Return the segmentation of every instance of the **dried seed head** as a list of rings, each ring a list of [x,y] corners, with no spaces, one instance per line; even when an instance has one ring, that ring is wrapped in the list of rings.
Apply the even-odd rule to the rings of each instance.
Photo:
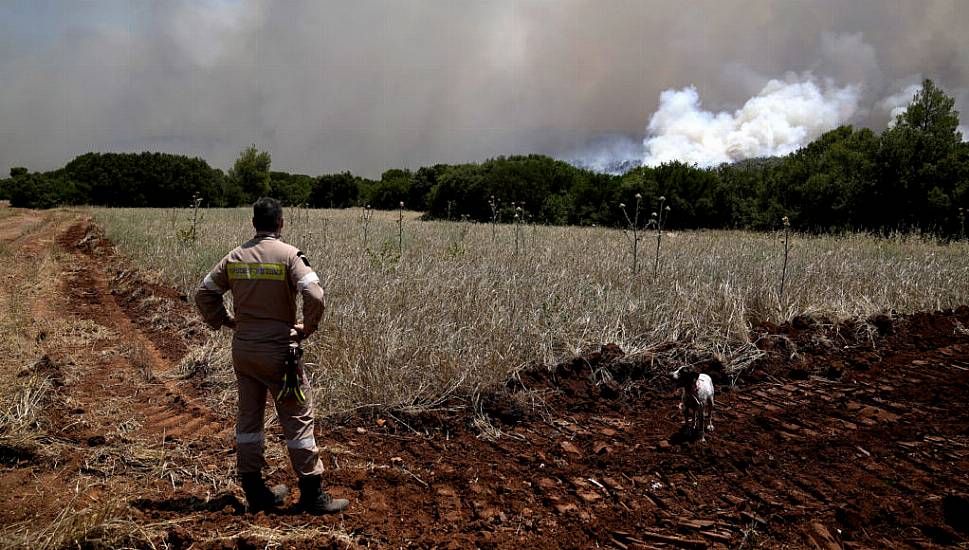
[[[660,196],[658,200],[662,202],[666,200],[665,196]]]
[[[784,216],[782,219],[783,224],[785,227],[789,227],[790,226],[790,222],[788,216]]]
[[[625,203],[620,203],[619,206],[620,208],[624,208],[626,207]]]
[[[665,209],[665,211],[669,211],[672,209],[668,206],[666,206]]]
[[[651,215],[654,219],[655,218],[657,217],[657,213],[656,212],[652,212]]]
[[[642,197],[643,196],[639,193],[636,193],[635,198],[637,199],[641,199]]]
[[[399,203],[399,207],[402,208],[404,207],[404,202],[402,201]]]

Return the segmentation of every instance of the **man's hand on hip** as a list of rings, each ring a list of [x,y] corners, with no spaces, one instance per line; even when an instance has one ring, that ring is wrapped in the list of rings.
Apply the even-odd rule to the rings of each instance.
[[[307,336],[303,323],[293,325],[290,331],[290,337],[291,341],[295,342],[299,342],[305,339]]]

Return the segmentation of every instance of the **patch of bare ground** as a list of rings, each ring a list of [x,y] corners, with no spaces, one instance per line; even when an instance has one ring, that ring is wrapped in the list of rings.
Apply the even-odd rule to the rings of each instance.
[[[727,373],[719,362],[673,343],[631,356],[612,344],[556,366],[522,371],[500,391],[476,401],[477,414],[444,411],[413,415],[383,412],[321,422],[318,439],[323,447],[332,494],[352,499],[348,513],[318,519],[294,513],[246,515],[232,477],[231,411],[207,407],[204,373],[188,376],[175,366],[207,344],[186,300],[117,256],[90,222],[66,216],[43,230],[57,234],[60,251],[37,251],[28,263],[52,275],[39,284],[24,271],[9,271],[0,299],[25,314],[3,332],[23,351],[13,373],[25,401],[37,400],[19,429],[33,442],[4,452],[0,483],[3,544],[36,547],[87,544],[180,548],[324,547],[519,548],[799,548],[938,547],[969,544],[969,408],[969,308],[843,323],[803,317],[780,326],[761,324],[751,330],[758,349],[747,371]],[[667,371],[687,362],[712,375],[718,388],[715,430],[702,445],[684,435]],[[278,442],[268,442],[272,478],[292,483]]]
[[[137,521],[142,512],[128,502],[182,489],[206,499],[219,495],[236,503],[232,475],[231,417],[206,407],[192,381],[180,375],[175,365],[201,335],[184,298],[153,284],[119,258],[93,225],[73,213],[61,212],[45,215],[45,225],[36,225],[34,216],[16,216],[3,220],[5,224],[31,223],[33,228],[6,231],[11,235],[10,262],[4,262],[6,285],[1,298],[20,312],[4,330],[4,343],[19,350],[16,360],[4,365],[3,373],[20,391],[6,402],[1,449],[5,468],[0,476],[0,517],[4,546],[38,548],[80,544],[150,543],[153,526]],[[166,330],[165,322],[181,330]]]

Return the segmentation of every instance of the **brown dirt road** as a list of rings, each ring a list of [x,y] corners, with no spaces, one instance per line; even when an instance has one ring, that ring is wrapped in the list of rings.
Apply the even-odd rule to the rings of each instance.
[[[185,299],[167,288],[147,283],[74,211],[46,213],[24,212],[0,218],[0,241],[20,264],[56,265],[56,285],[28,294],[34,321],[25,325],[37,357],[23,368],[54,380],[47,402],[46,436],[39,447],[5,449],[0,477],[0,520],[9,545],[40,546],[42,536],[72,544],[44,526],[64,521],[65,511],[85,519],[76,530],[92,542],[178,548],[333,547],[501,548],[930,548],[969,544],[969,308],[872,320],[871,327],[797,319],[783,326],[756,326],[753,332],[765,354],[747,378],[731,388],[714,360],[701,364],[718,382],[716,429],[705,444],[685,441],[669,380],[654,374],[662,356],[627,358],[614,346],[546,371],[527,372],[484,406],[503,435],[489,438],[458,413],[321,421],[318,439],[324,447],[332,493],[352,499],[352,508],[338,517],[314,518],[292,513],[250,516],[241,513],[238,488],[232,482],[232,411],[210,409],[204,403],[204,383],[178,372],[179,358],[205,340]],[[523,387],[545,398],[545,407],[534,411],[518,407]],[[279,452],[271,462],[273,479],[294,483]],[[180,322],[166,329],[153,321],[160,309]],[[0,299],[12,300],[19,287],[5,284]]]

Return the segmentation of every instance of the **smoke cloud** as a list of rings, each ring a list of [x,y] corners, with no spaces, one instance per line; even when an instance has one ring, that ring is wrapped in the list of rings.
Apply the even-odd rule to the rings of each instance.
[[[853,117],[857,110],[860,93],[859,86],[836,87],[829,83],[818,86],[809,76],[801,80],[770,80],[755,97],[749,99],[738,111],[713,113],[702,109],[699,95],[695,87],[664,91],[660,96],[660,106],[648,123],[644,163],[650,166],[676,160],[706,166],[732,162],[744,159],[788,154],[803,146],[824,132]]]
[[[885,98],[879,102],[877,106],[880,110],[889,114],[889,120],[887,126],[890,128],[896,124],[897,117],[903,113],[916,94],[921,88],[921,82],[910,84],[900,91]]]
[[[904,90],[915,74],[934,79],[966,112],[969,107],[969,3],[962,0],[818,0],[806,3],[751,0],[678,2],[670,0],[361,0],[350,2],[331,0],[102,0],[10,0],[0,3],[0,171],[21,164],[33,170],[52,169],[87,151],[162,151],[202,157],[225,169],[249,143],[272,153],[274,169],[313,174],[350,170],[373,178],[386,168],[481,160],[501,154],[541,153],[563,158],[591,158],[605,169],[616,162],[667,158],[681,146],[699,163],[789,149],[830,122],[885,128],[893,108],[879,102]]]

